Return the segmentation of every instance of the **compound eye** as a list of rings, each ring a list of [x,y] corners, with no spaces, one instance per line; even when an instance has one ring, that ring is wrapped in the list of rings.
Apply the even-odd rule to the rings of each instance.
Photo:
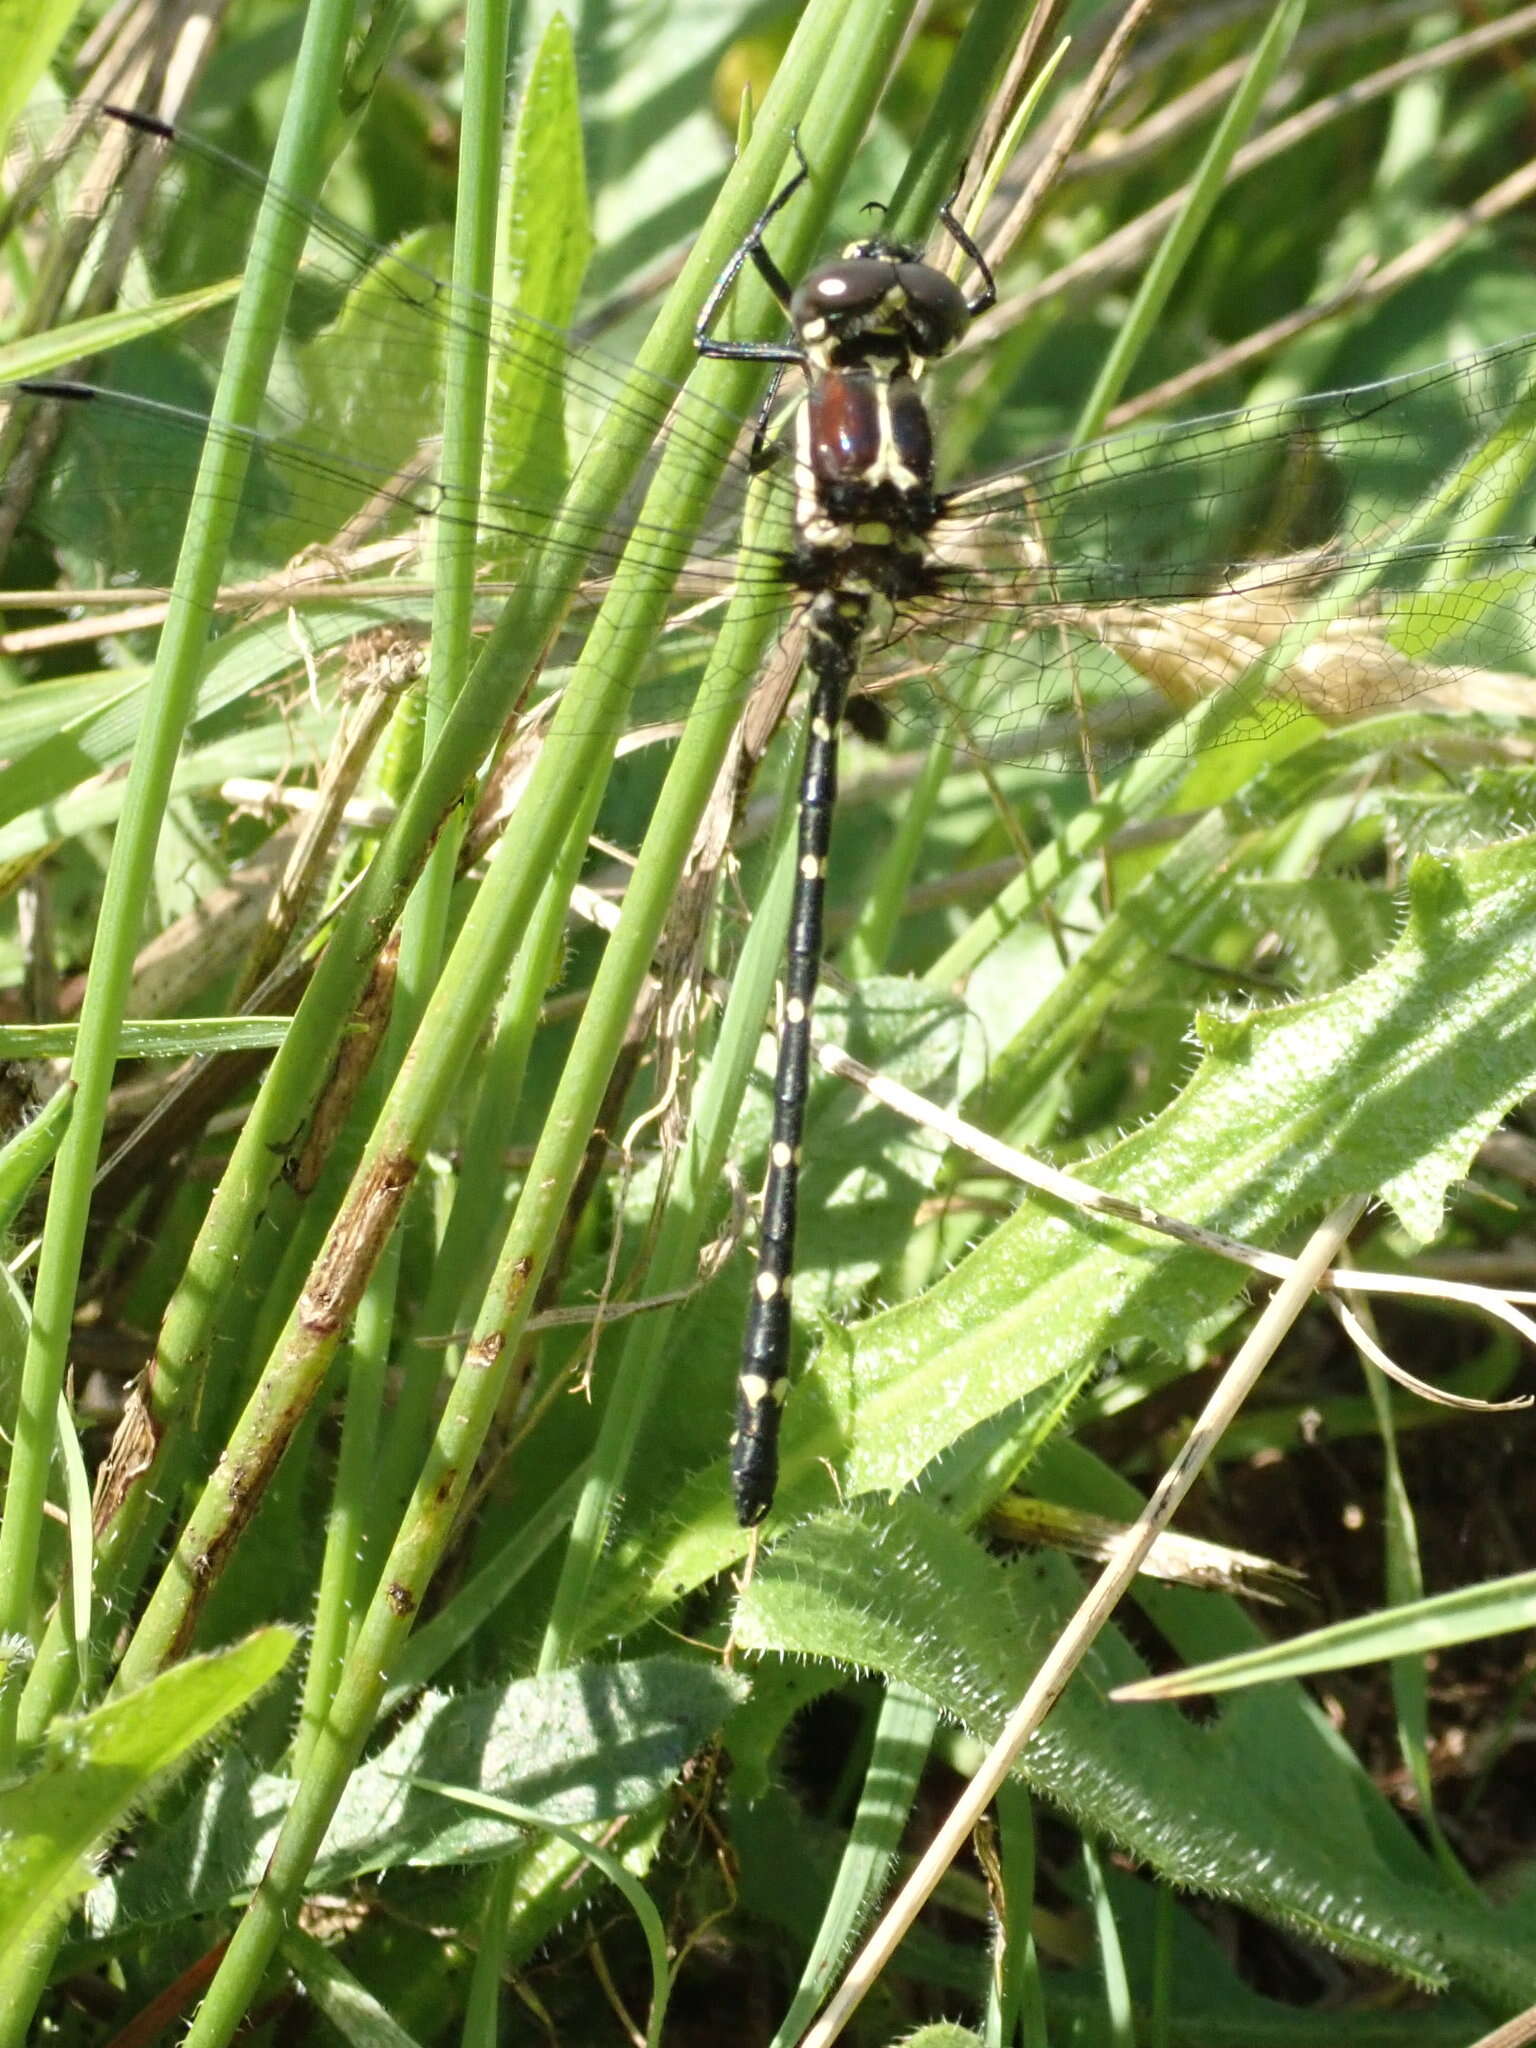
[[[864,314],[876,307],[890,288],[892,276],[890,263],[874,259],[851,258],[819,267],[807,275],[796,288],[791,299],[791,320],[798,330],[808,322],[835,322]]]
[[[926,264],[914,263],[901,265],[898,275],[901,289],[923,334],[926,353],[940,354],[960,339],[969,325],[970,317],[965,297],[959,286],[944,273]]]

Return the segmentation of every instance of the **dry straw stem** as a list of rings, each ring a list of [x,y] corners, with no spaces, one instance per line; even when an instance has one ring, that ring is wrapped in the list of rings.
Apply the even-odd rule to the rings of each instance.
[[[1131,0],[1086,79],[1069,101],[1064,114],[1019,197],[996,235],[988,239],[987,250],[989,264],[995,266],[1022,234],[1063,169],[1073,150],[1092,124],[1131,45],[1155,5],[1155,0]],[[969,333],[973,338],[978,328],[988,324],[985,320],[972,323]]]
[[[1120,173],[1148,159],[1155,159],[1200,123],[1219,116],[1247,69],[1246,57],[1237,56],[1164,103],[1116,140],[1096,141],[1064,167],[1062,181]],[[1425,0],[1394,0],[1394,4],[1376,4],[1317,24],[1296,37],[1288,70],[1293,80],[1305,61],[1420,23],[1429,10]],[[1147,46],[1145,54],[1133,59],[1122,78],[1122,91],[1128,90],[1164,64],[1172,53],[1210,30],[1209,17],[1194,16],[1182,34],[1176,28]],[[1232,9],[1234,22],[1268,15],[1271,0]],[[1276,84],[1274,98],[1284,98],[1285,86]]]
[[[1469,2048],[1525,2048],[1525,2044],[1536,2042],[1536,2007],[1533,2007],[1469,2044]]]
[[[829,2048],[872,1986],[987,1809],[1029,1739],[1036,1732],[1187,1493],[1287,1331],[1305,1307],[1365,1207],[1365,1197],[1353,1197],[1323,1221],[1268,1304],[1198,1418],[1185,1445],[1053,1647],[990,1751],[856,1960],[819,2021],[804,2036],[802,2048]]]
[[[378,599],[381,574],[389,577],[389,595],[399,606],[431,597],[431,581],[405,579],[397,573],[400,563],[420,553],[419,535],[408,534],[346,548],[331,546],[320,553],[306,552],[275,574],[221,586],[214,608],[220,615],[258,615],[279,609],[292,610],[308,603],[325,604]],[[86,641],[156,628],[163,625],[169,601],[168,591],[125,607],[120,587],[71,588],[70,606],[87,614],[43,627],[22,628],[0,635],[0,654],[22,655]],[[7,610],[57,609],[58,589],[8,591]],[[481,596],[506,596],[511,586],[486,581],[476,586]]]
[[[1008,1145],[855,1060],[836,1046],[818,1041],[815,1054],[822,1069],[852,1083],[916,1125],[931,1130],[995,1170],[1069,1206],[1140,1227],[1289,1284],[1301,1262],[1185,1221],[1150,1207],[1104,1191]],[[1536,1292],[1507,1292],[1436,1278],[1370,1272],[1349,1266],[1322,1271],[1313,1283],[1320,1292],[1408,1295],[1468,1305],[1505,1323],[1530,1344],[1536,1347],[1536,1323],[1513,1304],[1517,1301],[1536,1302]],[[1410,1390],[1448,1405],[1485,1412],[1530,1406],[1532,1396],[1503,1403],[1486,1403],[1443,1394],[1394,1365],[1366,1335],[1352,1315],[1344,1325],[1376,1364]]]
[[[1105,422],[1110,430],[1122,429],[1149,414],[1163,411],[1333,318],[1356,312],[1385,298],[1413,278],[1431,269],[1480,227],[1523,204],[1536,192],[1536,164],[1534,160],[1500,181],[1389,262],[1375,269],[1362,266],[1341,290],[1249,334],[1240,341],[1115,408]]]
[[[1030,84],[1039,75],[1039,59],[1046,42],[1065,7],[1066,0],[1038,0],[1030,20],[1019,39],[1005,75],[972,141],[969,163],[975,176],[967,175],[962,183],[958,213],[966,218],[972,200],[975,179],[984,175],[987,166],[991,163]]]
[[[1536,31],[1536,5],[1529,5],[1501,20],[1481,26],[1396,62],[1314,103],[1237,150],[1227,173],[1229,183],[1311,138],[1331,122],[1396,92],[1402,85]],[[1188,200],[1188,187],[1180,187],[1080,256],[972,323],[966,337],[965,352],[981,351],[1043,305],[1066,293],[1089,293],[1101,288],[1107,278],[1135,267],[1149,255]],[[1016,233],[1013,223],[1032,196],[1027,190],[998,241],[1010,247]]]

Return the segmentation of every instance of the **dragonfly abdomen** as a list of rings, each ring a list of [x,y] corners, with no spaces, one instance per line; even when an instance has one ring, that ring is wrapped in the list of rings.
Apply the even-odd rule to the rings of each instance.
[[[787,1388],[801,1147],[810,1074],[812,1008],[820,970],[826,877],[836,785],[838,732],[876,600],[897,604],[941,590],[947,572],[927,542],[945,504],[935,487],[933,435],[917,378],[925,361],[950,349],[993,296],[992,280],[977,251],[946,207],[942,217],[964,252],[980,266],[984,285],[973,299],[906,245],[876,238],[850,245],[840,261],[815,269],[792,294],[763,243],[764,228],[809,174],[802,156],[800,169],[759,218],[713,290],[696,335],[701,353],[798,367],[807,379],[795,434],[797,543],[781,566],[786,582],[808,595],[805,664],[812,683],[810,731],[800,787],[798,854],[774,1084],[772,1137],[763,1201],[759,1255],[744,1335],[730,1467],[738,1520],[753,1527],[769,1512],[777,1480],[779,1420]],[[790,315],[794,344],[715,342],[708,329],[731,281],[750,259]]]

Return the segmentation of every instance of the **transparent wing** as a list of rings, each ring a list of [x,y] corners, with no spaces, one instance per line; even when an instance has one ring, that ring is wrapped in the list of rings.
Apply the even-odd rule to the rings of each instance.
[[[1488,546],[1454,557],[1463,579],[1408,591],[1360,592],[1323,557],[1266,565],[1246,588],[1235,578],[1207,596],[1079,603],[1046,600],[998,610],[990,620],[969,600],[946,620],[943,604],[895,627],[871,654],[862,686],[881,697],[898,721],[944,736],[963,751],[1030,759],[1047,768],[1113,767],[1136,751],[1264,739],[1304,711],[1333,724],[1420,697],[1442,710],[1536,717],[1536,555],[1507,546]],[[1178,715],[1219,696],[1220,721],[1180,722]]]
[[[1305,708],[1342,716],[1428,690],[1523,707],[1532,664],[1533,398],[1536,339],[1524,336],[1494,350],[1381,383],[1123,434],[1078,450],[1041,455],[949,494],[935,539],[937,594],[874,639],[868,678],[904,719],[978,749],[1008,741],[1049,761],[1079,762],[1084,724],[1101,759],[1145,743],[1172,710],[1221,691],[1234,699],[1226,734],[1266,731]],[[724,477],[703,538],[685,568],[657,691],[642,694],[638,717],[675,716],[695,683],[694,655],[727,588],[788,605],[782,555],[740,552],[736,528],[747,480],[742,423],[690,394],[500,306],[452,293],[415,254],[384,251],[321,212],[306,212],[307,257],[239,507],[228,609],[234,616],[307,604],[352,633],[360,619],[420,629],[430,609],[422,542],[432,522],[472,516],[447,499],[433,467],[444,347],[456,323],[471,321],[492,340],[501,413],[476,528],[487,610],[512,579],[533,576],[571,471],[614,408],[641,412],[660,434],[725,458]],[[110,386],[65,401],[63,435],[29,516],[65,552],[78,608],[90,581],[112,602],[168,580],[207,423],[203,416],[228,316],[223,310],[112,358]],[[144,304],[217,275],[237,259],[263,186],[259,174],[186,137],[168,149],[134,230],[119,300]],[[96,113],[62,151],[34,132],[31,204],[110,234],[115,218],[84,196],[83,153],[119,128]],[[619,522],[566,535],[595,596],[625,547],[671,562],[674,536],[645,522],[640,488]],[[791,456],[781,448],[767,488],[794,494]]]
[[[514,391],[519,410],[551,433],[547,443],[525,430],[504,467],[531,464],[537,489],[552,488],[562,463],[577,458],[616,408],[639,413],[704,450],[728,452],[740,434],[739,420],[661,378],[638,378],[629,365],[499,302],[454,290],[431,267],[450,251],[446,231],[426,231],[391,249],[373,242],[324,210],[277,194],[306,230],[303,264],[277,349],[264,426],[274,440],[330,458],[340,454],[386,476],[431,440],[442,405],[443,351],[455,331],[466,327],[488,338],[497,376]],[[258,206],[270,189],[262,173],[188,133],[166,140],[128,128],[110,108],[81,105],[18,132],[11,149],[12,208],[66,252],[67,291],[51,289],[55,267],[35,281],[49,319],[56,323],[105,287],[119,305],[146,305],[240,273]],[[232,310],[226,303],[176,329],[172,351],[128,351],[128,377],[111,382],[197,411],[194,396],[211,392]]]
[[[1086,737],[1101,762],[1145,744],[1173,712],[1220,693],[1230,698],[1222,738],[1258,738],[1303,710],[1330,719],[1351,717],[1428,692],[1448,707],[1531,713],[1536,625],[1536,399],[1536,339],[1524,336],[1498,349],[1375,384],[1135,432],[1027,462],[950,495],[934,544],[944,567],[937,597],[885,639],[878,665],[897,714],[927,725],[942,715],[968,743],[1080,766]]]
[[[386,251],[320,211],[305,209],[305,266],[280,338],[261,428],[245,438],[251,462],[236,516],[225,610],[345,601],[399,622],[425,616],[423,540],[431,522],[475,516],[448,498],[436,473],[445,347],[462,324],[488,336],[500,402],[477,527],[488,602],[515,577],[528,581],[579,458],[618,409],[645,419],[668,446],[683,442],[727,463],[708,529],[717,540],[735,531],[748,478],[739,419],[500,304],[453,292],[416,258],[442,250]],[[52,454],[34,491],[12,516],[62,550],[77,605],[165,587],[172,575],[231,309],[227,303],[116,351],[95,367],[93,385],[53,377],[7,390],[18,412],[49,403],[59,414]],[[116,304],[147,309],[238,268],[264,187],[261,175],[189,136],[168,143],[134,133],[101,108],[22,138],[16,206],[38,227],[40,247],[71,249],[76,260],[66,290],[44,301],[54,325],[91,311],[108,283]],[[648,528],[640,510],[649,470],[615,526],[567,529],[562,581],[572,553],[598,588],[626,546],[672,561],[673,535]],[[138,149],[157,181],[147,198],[125,173],[98,199],[90,170],[102,148]],[[722,588],[731,572],[707,545],[688,580],[693,597]],[[778,599],[776,557],[748,567]],[[30,467],[12,464],[6,492],[33,491]]]

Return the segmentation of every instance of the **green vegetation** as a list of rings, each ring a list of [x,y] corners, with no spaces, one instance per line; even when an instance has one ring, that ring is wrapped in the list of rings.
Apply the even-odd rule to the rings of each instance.
[[[0,1542],[0,2041],[259,2040],[811,2043],[856,1948],[968,1784],[1001,1781],[986,1823],[934,1852],[934,1900],[835,2021],[856,2042],[1462,2046],[1536,2001],[1523,1752],[1529,1339],[1518,1305],[1536,1164],[1522,1104],[1536,1086],[1530,680],[1536,672],[1536,287],[1526,223],[1536,8],[1276,2],[1189,11],[985,0],[921,22],[887,0],[609,10],[587,26],[485,6],[385,9],[360,43],[337,0],[232,6],[156,183],[119,164],[94,202],[88,167],[126,135],[98,111],[72,132],[68,96],[130,97],[77,69],[93,13],[8,28],[13,209],[7,214],[0,758],[2,1045],[15,1066],[1,1163],[0,1416],[8,1462]],[[862,230],[868,199],[919,240],[965,169],[1001,299],[934,379],[948,477],[1040,464],[991,487],[1038,605],[1025,631],[926,618],[871,653],[887,730],[847,737],[796,1280],[797,1361],[777,1508],[753,1547],[732,1518],[724,1447],[768,1124],[771,1012],[791,876],[796,731],[759,710],[783,634],[784,462],[751,481],[738,430],[762,394],[749,366],[694,361],[697,308],[783,175],[794,127],[815,175],[772,231],[787,276]],[[1259,1387],[1202,1442],[1174,1538],[1162,1538],[1020,1754],[1019,1705],[1234,1356]],[[1369,1289],[1298,1293],[1283,1331],[1262,1303],[1328,1217]],[[749,267],[729,305],[729,332],[776,335],[782,317]],[[1205,1664],[1218,1701],[1191,1714],[1148,1680]],[[74,376],[106,389],[50,405],[14,382]]]

